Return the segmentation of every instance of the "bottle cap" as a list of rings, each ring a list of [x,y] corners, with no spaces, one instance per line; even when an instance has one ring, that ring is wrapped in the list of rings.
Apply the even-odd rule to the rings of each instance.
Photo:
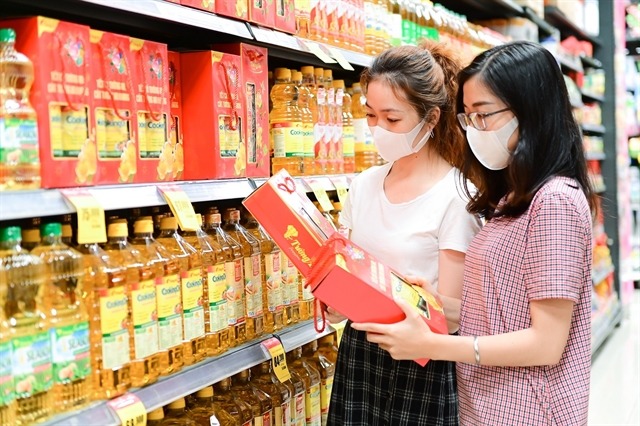
[[[208,398],[213,396],[214,394],[213,388],[211,385],[200,390],[196,393],[196,397],[203,398]]]
[[[163,408],[161,407],[157,409],[152,411],[147,414],[147,420],[160,420],[164,419],[164,415]]]
[[[324,76],[324,70],[321,68],[314,68],[314,74],[317,78],[321,78],[321,80]]]
[[[298,71],[293,71],[292,74],[292,81],[301,81],[302,79],[302,73]]]
[[[138,234],[145,233],[153,233],[153,222],[149,219],[143,219],[141,218],[137,220],[136,221],[134,225],[134,232]]]
[[[333,87],[336,88],[340,88],[344,89],[345,87],[344,80],[334,80],[332,83]]]
[[[325,80],[331,79],[331,80],[333,79],[332,74],[332,70],[330,69],[325,69],[324,72],[324,76]]]
[[[122,237],[128,237],[128,228],[126,223],[119,222],[109,223],[107,232],[109,237],[115,238]]]
[[[43,224],[41,234],[45,236],[53,236],[60,237],[62,234],[62,227],[60,223],[48,223],[44,225]]]
[[[33,229],[26,229],[22,231],[22,239],[24,242],[35,243],[39,243],[41,239],[40,234],[40,230],[36,228],[31,228]]]
[[[290,69],[284,68],[276,68],[275,73],[275,79],[278,80],[290,80],[292,74]]]
[[[11,241],[21,241],[22,237],[21,236],[21,228],[17,226],[10,226],[1,230],[0,235],[0,240],[4,242]]]
[[[178,224],[177,225],[177,220],[175,217],[171,216],[172,217],[163,217],[160,223],[160,229],[165,230],[177,230]]]
[[[71,238],[73,234],[71,225],[67,223],[64,224],[63,223],[61,227],[62,231],[62,236]]]
[[[1,29],[0,30],[0,42],[2,43],[15,42],[16,38],[16,34],[14,30],[10,28],[3,28]]]
[[[353,83],[352,85],[352,89],[355,91],[361,91],[361,87],[360,83]]]
[[[185,399],[183,398],[179,398],[168,405],[168,408],[171,409],[184,409],[186,406]]]
[[[301,67],[301,73],[304,75],[313,74],[314,72],[314,67],[312,66],[305,66]]]

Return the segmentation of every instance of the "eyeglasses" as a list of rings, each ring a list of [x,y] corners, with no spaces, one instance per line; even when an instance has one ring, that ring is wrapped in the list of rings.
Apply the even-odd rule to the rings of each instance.
[[[503,109],[489,113],[484,113],[474,112],[469,114],[463,113],[457,114],[457,118],[464,131],[470,125],[479,130],[484,130],[487,126],[485,118],[503,112],[510,110],[510,108],[505,108]]]

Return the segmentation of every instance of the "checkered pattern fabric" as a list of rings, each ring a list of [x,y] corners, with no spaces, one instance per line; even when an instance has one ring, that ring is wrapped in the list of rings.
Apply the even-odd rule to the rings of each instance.
[[[472,242],[467,252],[466,258],[460,334],[481,336],[512,332],[531,327],[529,304],[532,300],[560,298],[575,301],[568,343],[558,365],[521,368],[498,368],[459,363],[457,367],[461,425],[587,425],[591,355],[591,301],[592,229],[590,211],[585,197],[575,181],[565,178],[554,178],[542,187],[535,196],[527,212],[517,218],[501,218],[489,221]]]

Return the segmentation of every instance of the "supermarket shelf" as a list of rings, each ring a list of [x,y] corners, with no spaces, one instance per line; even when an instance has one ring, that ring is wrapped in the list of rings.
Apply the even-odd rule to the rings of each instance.
[[[606,158],[606,154],[602,152],[585,152],[585,156],[587,160],[599,160],[597,161],[605,160]]]
[[[300,176],[294,178],[298,185],[306,192],[313,192],[308,182],[311,180],[315,181],[318,185],[320,187],[326,191],[334,191],[337,189],[331,179],[334,178],[346,178],[348,184],[357,174],[337,174],[335,175],[321,175],[300,177]],[[267,180],[267,178],[250,178],[252,185],[257,188],[264,184]]]
[[[525,5],[523,8],[524,16],[537,25],[540,32],[547,35],[551,35],[558,31],[557,29],[535,13],[535,11]]]
[[[287,352],[319,338],[332,333],[334,329],[330,327],[328,323],[326,323],[323,331],[319,333],[315,330],[313,320],[310,320],[305,323],[285,329],[281,332],[275,334],[275,336],[279,338],[284,348],[285,352]]]
[[[593,284],[598,284],[602,282],[608,278],[610,274],[612,274],[615,270],[616,269],[612,266],[608,266],[608,267],[597,269],[599,270],[593,270],[592,273],[592,278]]]
[[[586,133],[600,135],[604,134],[606,132],[606,128],[602,125],[592,124],[587,123],[583,123],[582,122],[581,127],[584,133]]]
[[[65,200],[61,193],[57,190],[32,190],[34,191],[0,192],[0,221],[19,219],[27,219],[33,217],[37,217],[59,215],[74,213],[75,211]]]
[[[559,54],[555,56],[561,66],[571,71],[580,73],[585,72],[583,68],[582,63],[578,57],[567,55]]]
[[[603,309],[600,309],[600,311],[592,317],[592,336],[591,340],[592,358],[597,351],[616,326],[622,321],[622,310],[615,292],[606,303]]]
[[[598,59],[591,57],[585,56],[581,56],[580,58],[582,62],[585,67],[594,68],[602,68],[602,64]]]
[[[601,102],[605,102],[605,100],[604,96],[591,93],[587,91],[582,91],[581,93],[583,98],[588,101],[593,101],[603,103]]]
[[[497,18],[506,18],[519,16],[523,16],[524,12],[522,7],[512,0],[439,0],[436,2],[441,4],[449,10],[466,15],[469,20],[481,20]]]
[[[602,45],[601,41],[597,38],[587,33],[576,25],[570,20],[566,16],[560,9],[554,6],[545,6],[545,20],[552,25],[560,30],[563,39],[570,35],[572,35],[579,39],[588,41],[597,45]]]

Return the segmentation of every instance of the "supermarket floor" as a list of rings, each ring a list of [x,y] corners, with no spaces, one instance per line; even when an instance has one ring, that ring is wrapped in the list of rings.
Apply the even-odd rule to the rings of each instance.
[[[640,425],[640,290],[635,290],[632,301],[627,307],[624,313],[624,318],[621,324],[604,343],[600,350],[596,355],[593,361],[591,373],[591,389],[589,419],[589,426],[614,426]]]

